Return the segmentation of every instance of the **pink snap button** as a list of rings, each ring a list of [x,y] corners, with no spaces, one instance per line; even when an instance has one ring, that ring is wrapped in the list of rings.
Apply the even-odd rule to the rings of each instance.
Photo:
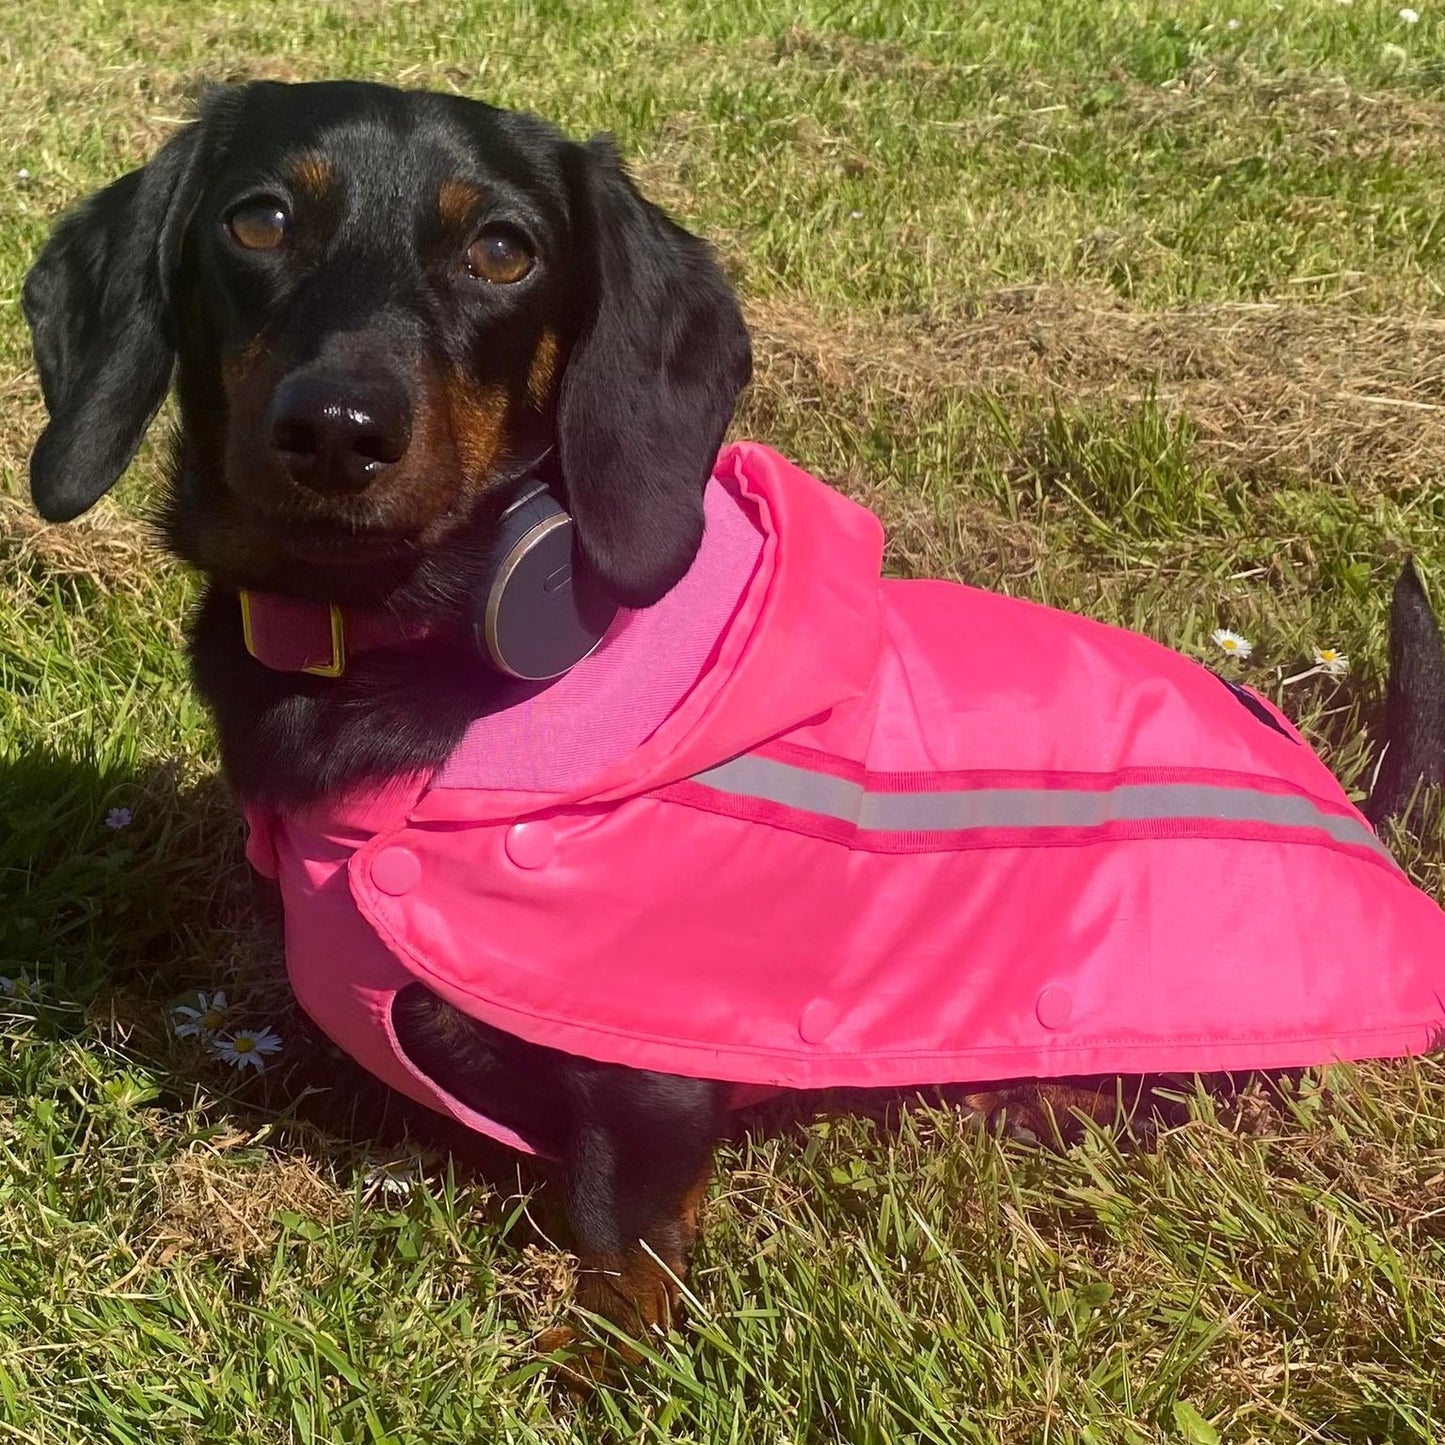
[[[371,879],[375,886],[383,892],[394,896],[404,894],[416,886],[421,876],[421,865],[415,854],[406,847],[392,846],[381,849],[373,858],[370,867]]]
[[[533,869],[543,867],[553,858],[555,851],[555,837],[552,827],[546,822],[533,821],[514,824],[505,834],[504,847],[508,857],[518,868]]]
[[[810,1001],[802,1011],[797,1031],[804,1042],[817,1044],[823,1042],[836,1026],[839,1016],[838,1006],[830,1000],[820,998]]]
[[[1072,997],[1066,989],[1054,985],[1041,990],[1036,1001],[1036,1015],[1040,1024],[1045,1028],[1053,1030],[1065,1027],[1069,1022],[1072,1012]]]

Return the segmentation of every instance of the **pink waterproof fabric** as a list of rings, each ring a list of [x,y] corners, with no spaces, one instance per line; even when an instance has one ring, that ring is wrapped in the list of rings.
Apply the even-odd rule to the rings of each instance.
[[[761,558],[764,540],[753,510],[715,483],[705,497],[705,544],[689,572],[657,606],[641,611],[622,611],[597,650],[543,690],[476,719],[435,779],[435,786],[561,792],[586,784],[602,770],[629,755],[672,713],[703,673]]]
[[[464,747],[435,779],[410,779],[302,818],[252,814],[252,861],[282,882],[289,968],[300,1003],[340,1046],[401,1091],[523,1150],[531,1144],[453,1101],[402,1058],[388,1023],[394,990],[418,979],[474,1017],[538,1043],[616,1063],[768,1087],[890,1086],[1077,1074],[1265,1069],[1425,1051],[1445,1027],[1445,915],[1396,868],[1327,770],[1274,708],[1147,638],[953,583],[879,581],[881,532],[874,517],[759,445],[738,444],[721,453],[713,487],[754,518],[763,542],[748,568],[717,568],[707,615],[719,626],[698,679],[638,744],[559,789],[514,785],[480,749]],[[610,676],[606,695],[625,698],[625,678]]]

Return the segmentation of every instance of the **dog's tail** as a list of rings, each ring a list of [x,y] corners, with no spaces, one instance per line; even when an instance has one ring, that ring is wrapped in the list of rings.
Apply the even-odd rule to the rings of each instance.
[[[1425,788],[1445,783],[1445,646],[1435,617],[1411,559],[1407,560],[1394,588],[1391,615],[1384,751],[1365,811],[1375,826],[1408,812]]]

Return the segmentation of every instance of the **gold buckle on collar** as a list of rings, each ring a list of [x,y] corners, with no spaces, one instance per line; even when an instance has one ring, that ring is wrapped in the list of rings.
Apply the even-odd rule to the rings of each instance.
[[[331,628],[331,658],[325,663],[307,665],[298,670],[313,675],[330,678],[340,677],[345,672],[345,631],[342,610],[334,603],[328,605]],[[243,588],[238,590],[242,621],[244,643],[249,654],[265,665],[265,660],[259,656],[254,646],[249,591]]]

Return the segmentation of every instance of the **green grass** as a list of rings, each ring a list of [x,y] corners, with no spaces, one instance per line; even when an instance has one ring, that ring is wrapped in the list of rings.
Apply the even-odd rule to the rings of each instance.
[[[1064,1155],[978,1136],[947,1110],[821,1120],[780,1110],[728,1149],[695,1274],[693,1323],[643,1367],[580,1407],[553,1395],[527,1341],[563,1307],[566,1270],[533,1178],[500,1152],[453,1160],[413,1117],[326,1050],[292,1012],[274,954],[252,928],[240,836],[178,645],[194,582],[149,548],[140,518],[157,475],[154,450],[86,523],[40,532],[17,502],[41,414],[15,294],[55,212],[148,153],[205,77],[362,75],[536,108],[572,131],[615,130],[649,190],[717,243],[749,301],[760,374],[739,425],[878,508],[889,522],[894,569],[962,577],[1136,627],[1199,656],[1220,624],[1255,641],[1242,674],[1283,702],[1358,794],[1372,765],[1389,583],[1407,550],[1445,580],[1445,292],[1444,18],[1427,4],[1412,27],[1389,5],[1003,0],[720,5],[400,0],[341,3],[30,0],[0,26],[7,99],[0,173],[0,975],[31,977],[35,997],[0,1000],[0,1442],[168,1442],[831,1441],[1433,1441],[1445,1436],[1445,1068],[1367,1066],[1226,1111],[1202,1099],[1148,1151],[1095,1132]],[[214,984],[288,1037],[282,1062],[242,1082],[169,1031],[171,1003]],[[1400,850],[1422,885],[1444,894],[1445,835]],[[423,1183],[401,1196],[368,1182],[379,1160],[417,1161]],[[1325,643],[1350,655],[1348,678],[1297,678]]]

